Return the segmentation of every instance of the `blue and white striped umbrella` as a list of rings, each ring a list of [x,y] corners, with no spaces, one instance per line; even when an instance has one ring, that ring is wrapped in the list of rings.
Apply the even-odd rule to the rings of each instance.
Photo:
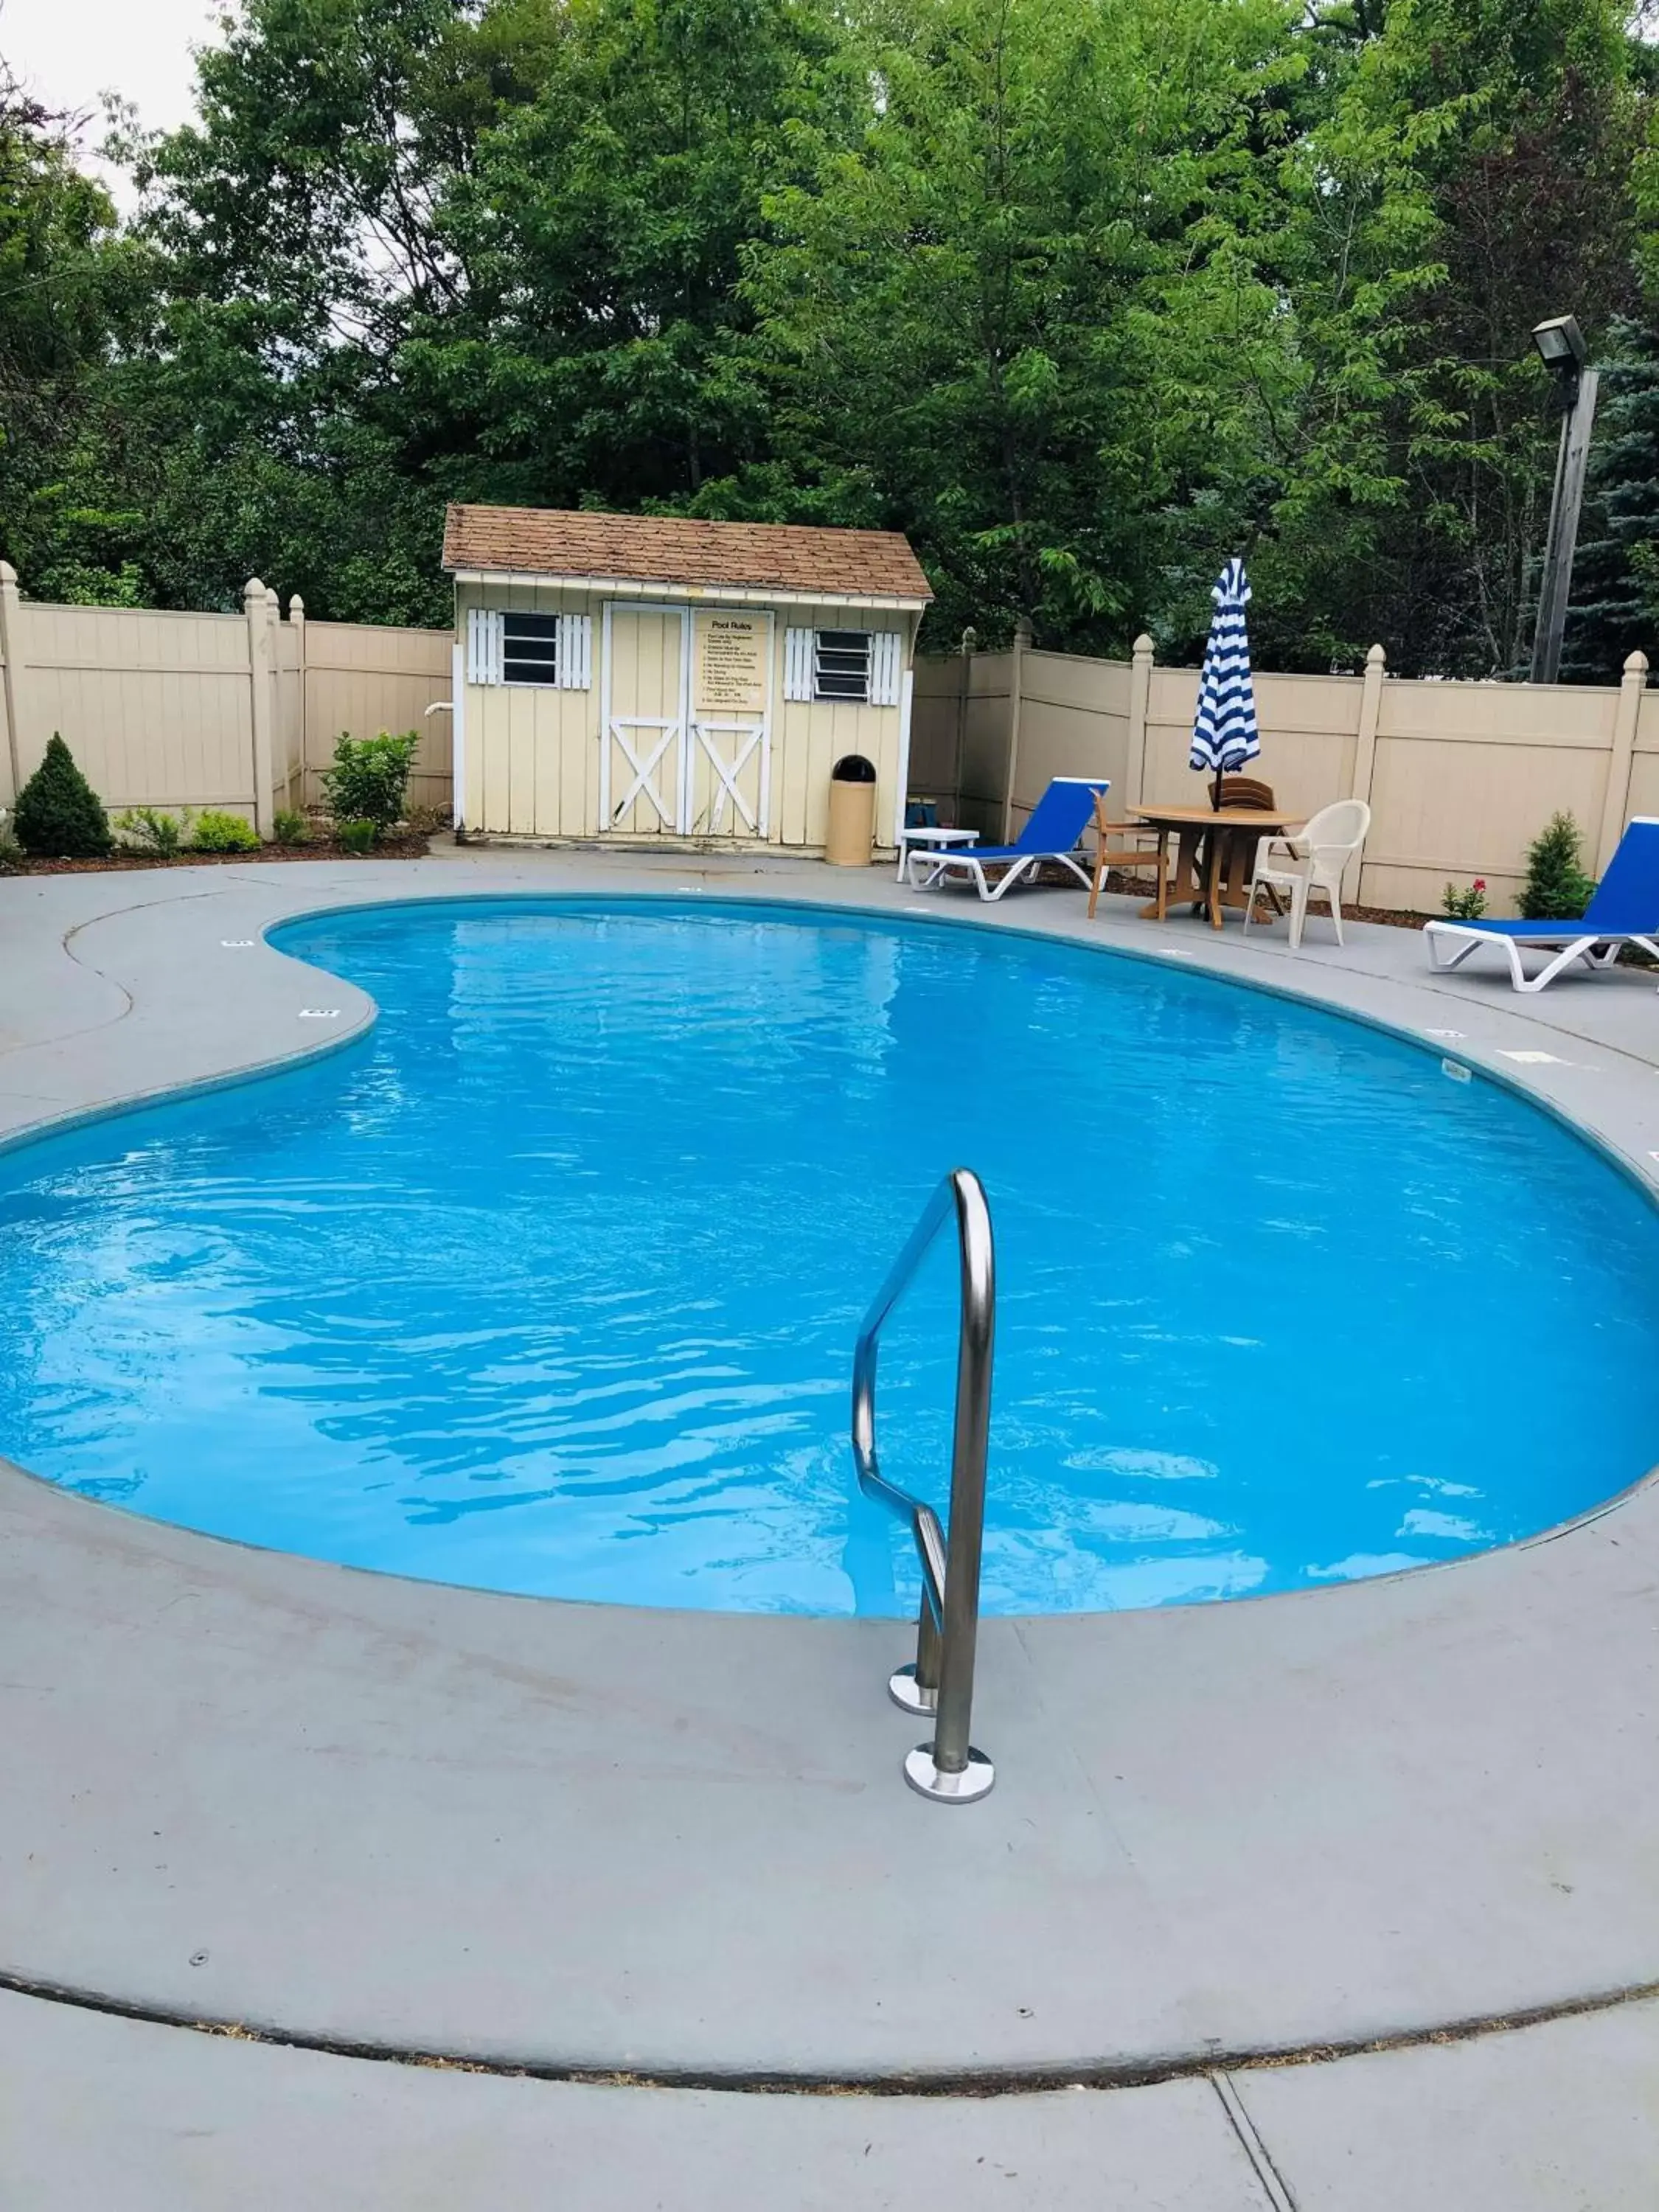
[[[1245,612],[1251,593],[1242,558],[1230,560],[1212,591],[1215,607],[1200,683],[1197,709],[1189,757],[1192,769],[1214,771],[1218,794],[1222,774],[1236,772],[1260,752]]]

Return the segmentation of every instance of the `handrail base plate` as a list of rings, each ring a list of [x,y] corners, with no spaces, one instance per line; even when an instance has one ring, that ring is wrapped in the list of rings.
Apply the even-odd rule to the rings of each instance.
[[[902,1711],[915,1716],[932,1717],[937,1710],[937,1692],[934,1687],[921,1686],[917,1681],[915,1664],[912,1662],[901,1668],[889,1678],[888,1690],[891,1701]]]
[[[919,1745],[904,1758],[904,1776],[911,1788],[931,1801],[944,1803],[971,1803],[988,1795],[995,1783],[993,1762],[977,1749],[969,1749],[967,1768],[958,1773],[944,1773],[935,1765],[932,1742]]]

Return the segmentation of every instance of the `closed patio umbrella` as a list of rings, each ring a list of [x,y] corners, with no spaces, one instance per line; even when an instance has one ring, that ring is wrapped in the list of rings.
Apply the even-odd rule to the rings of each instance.
[[[1222,775],[1236,772],[1260,752],[1245,612],[1251,594],[1243,561],[1236,556],[1228,562],[1212,589],[1214,611],[1200,679],[1189,761],[1192,769],[1213,771],[1212,805],[1220,808]]]

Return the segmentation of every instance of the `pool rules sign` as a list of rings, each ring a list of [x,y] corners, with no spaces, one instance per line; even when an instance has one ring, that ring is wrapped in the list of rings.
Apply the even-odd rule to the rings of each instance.
[[[737,714],[763,715],[766,707],[766,649],[769,625],[767,617],[758,614],[729,613],[702,610],[696,614],[696,712],[715,719]]]

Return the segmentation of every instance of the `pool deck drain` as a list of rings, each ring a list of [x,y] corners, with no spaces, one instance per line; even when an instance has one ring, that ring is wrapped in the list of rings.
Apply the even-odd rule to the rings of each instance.
[[[422,1585],[223,1544],[93,1505],[13,1471],[0,1477],[0,1717],[15,1785],[0,1796],[0,1972],[133,2013],[234,2023],[321,2045],[431,2051],[554,2071],[866,2081],[910,2075],[1000,2081],[1213,2064],[1218,2054],[1433,2037],[1449,2024],[1553,2008],[1659,1980],[1659,1490],[1650,1485],[1550,1538],[1401,1577],[1224,1605],[984,1624],[975,1730],[999,1762],[997,1793],[948,1820],[902,1787],[907,1726],[882,1688],[906,1641],[902,1625],[594,1608]],[[269,923],[322,907],[414,896],[708,890],[1024,929],[1154,958],[1162,942],[1123,902],[1092,928],[1077,894],[1038,892],[991,910],[818,866],[466,851],[417,861],[0,880],[0,1135],[349,1043],[373,1015],[362,994],[255,942]],[[1585,1127],[1651,1188],[1659,1144],[1659,1008],[1650,978],[1614,971],[1518,1001],[1493,974],[1432,977],[1413,936],[1356,927],[1346,951],[1194,928],[1193,966],[1437,1040],[1455,1023],[1459,1058]],[[1146,2136],[1164,2195],[1066,2196],[1062,2150],[1046,2192],[1004,2181],[997,2203],[1395,2205],[1432,2198],[1300,2184],[1322,2155],[1275,2072],[1234,2076],[1249,2127],[1198,2078],[1085,2099],[1090,2109],[1168,2112]],[[1655,2051],[1654,2008],[1637,2002],[1512,2035],[1291,2069],[1302,2081],[1460,2082],[1514,2078],[1517,2130],[1544,2109],[1522,2051]],[[224,2040],[12,1996],[0,2002],[0,2039],[28,2040],[37,2075],[81,2047],[139,2050],[173,2083],[231,2081]],[[501,2099],[643,2099],[663,2094],[368,2068],[388,2116],[421,2094],[460,2116]],[[260,2097],[361,2062],[254,2045],[234,2051],[252,2144]],[[1476,1281],[1449,1326],[1526,1388],[1524,1343],[1480,1322],[1506,1287]],[[1437,2194],[1462,2206],[1628,2203],[1603,2141],[1601,2195]],[[713,2100],[731,2159],[779,2127],[728,2113],[781,2101],[684,2091]],[[1387,2092],[1348,2099],[1388,2158]],[[1652,2094],[1623,2137],[1632,2157],[1653,2148]],[[1094,2159],[1142,2124],[1095,2120]],[[1182,2179],[1182,2129],[1214,2165]],[[482,2187],[433,2203],[516,2202]],[[817,2203],[781,2182],[756,2202]]]

